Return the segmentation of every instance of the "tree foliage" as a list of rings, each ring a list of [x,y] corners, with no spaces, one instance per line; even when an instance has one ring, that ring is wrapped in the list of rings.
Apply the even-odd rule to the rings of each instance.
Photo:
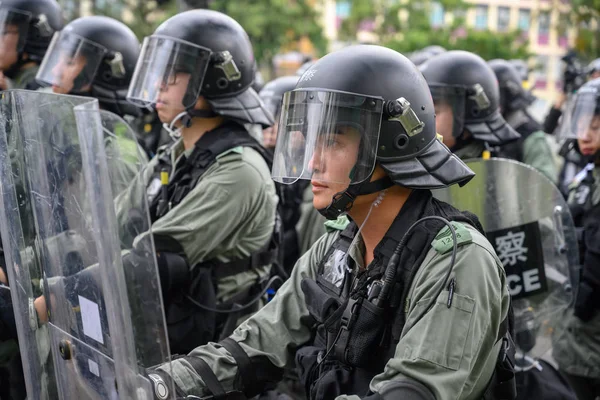
[[[509,32],[503,33],[467,28],[464,16],[467,9],[470,5],[460,0],[442,0],[434,1],[430,0],[402,2],[391,0],[375,0],[371,1],[351,0],[351,8],[350,15],[342,22],[340,30],[340,38],[347,40],[352,39],[364,21],[375,21],[375,33],[379,39],[379,43],[403,53],[409,53],[423,48],[430,45],[439,45],[449,49],[461,49],[476,53],[486,59],[501,58],[509,59],[514,58],[523,58],[529,56],[527,39],[519,32]],[[452,23],[436,27],[432,26],[430,18],[433,8],[436,3],[444,8],[444,12],[451,12],[454,16]]]
[[[95,15],[102,15],[114,18],[122,21],[127,24],[141,41],[145,37],[151,35],[158,26],[162,22],[178,12],[177,4],[175,0],[161,0],[157,1],[145,0],[92,0],[92,13]],[[127,19],[123,18],[126,16],[130,17]]]
[[[253,44],[255,55],[259,63],[270,64],[271,59],[284,48],[289,48],[302,37],[308,37],[321,56],[327,49],[327,42],[323,35],[323,29],[318,22],[319,18],[318,13],[310,0],[257,0],[245,2],[226,0],[211,0],[210,8],[225,13],[239,22],[247,32]]]
[[[318,53],[317,56],[323,55],[327,49],[327,42],[323,35],[323,30],[319,23],[319,14],[313,5],[314,0],[254,0],[245,2],[224,0],[92,0],[92,12],[96,15],[105,15],[125,22],[136,34],[140,40],[144,37],[152,34],[158,25],[179,11],[196,8],[208,8],[223,12],[238,21],[247,32],[252,42],[257,61],[264,64],[270,64],[272,57],[284,48],[291,48],[301,37],[306,37],[311,41]],[[73,18],[78,16],[78,5],[70,11],[68,17]],[[124,16],[128,14],[132,19],[124,21]],[[127,8],[132,11],[123,13]]]
[[[571,0],[570,14],[568,16],[578,29],[575,47],[580,56],[587,60],[591,60],[600,57],[600,39],[598,35],[598,29],[600,29],[600,0]]]

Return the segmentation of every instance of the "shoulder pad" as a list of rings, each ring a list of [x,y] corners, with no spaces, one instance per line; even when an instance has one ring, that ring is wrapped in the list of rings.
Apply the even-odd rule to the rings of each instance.
[[[434,249],[440,254],[444,254],[452,250],[453,246],[452,234],[448,226],[445,226],[437,235],[434,239],[431,244]],[[451,223],[454,228],[456,232],[457,241],[457,245],[460,246],[467,243],[471,243],[473,239],[470,232],[464,224],[458,222],[452,221]]]
[[[349,225],[350,221],[345,215],[344,216],[340,216],[335,220],[329,220],[324,223],[327,232],[342,231]]]

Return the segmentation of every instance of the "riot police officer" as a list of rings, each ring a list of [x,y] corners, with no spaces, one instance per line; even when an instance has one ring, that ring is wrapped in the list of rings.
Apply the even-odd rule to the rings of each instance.
[[[325,233],[324,218],[312,207],[313,194],[309,182],[305,180],[301,180],[291,185],[279,185],[283,196],[283,212],[282,219],[284,230],[284,266],[291,271],[298,258],[308,250],[316,240]],[[298,82],[299,76],[282,76],[266,84],[259,94],[268,109],[276,119],[274,125],[263,130],[263,145],[274,152],[279,128],[278,120],[281,113],[281,104],[285,92],[293,90]]]
[[[576,149],[589,164],[576,176],[570,187],[568,202],[577,228],[582,268],[574,306],[565,316],[563,328],[556,333],[553,345],[553,357],[557,360],[560,370],[566,377],[580,400],[596,399],[600,394],[600,209],[600,79],[595,79],[583,85],[575,96],[573,109],[565,116],[563,133],[566,138],[574,139]]]
[[[479,398],[495,384],[489,384],[502,347],[509,301],[503,269],[475,217],[434,199],[429,189],[467,183],[474,174],[436,138],[434,110],[427,84],[413,64],[405,56],[384,47],[364,45],[345,48],[323,57],[302,75],[296,88],[284,98],[273,171],[274,180],[291,183],[300,179],[311,179],[315,207],[330,220],[329,230],[297,263],[290,278],[270,303],[239,326],[229,338],[197,348],[187,356],[173,361],[171,367],[152,372],[158,385],[172,379],[181,394],[222,396],[229,391],[252,396],[277,377],[282,368],[295,361],[310,399],[456,399]],[[454,221],[449,229],[439,216]],[[345,212],[352,222],[337,218]]]
[[[76,19],[65,26],[61,32],[56,33],[35,78],[42,85],[51,87],[53,92],[59,94],[68,94],[93,97],[98,99],[100,107],[119,116],[131,119],[141,115],[140,110],[126,100],[126,95],[140,51],[140,43],[129,27],[117,20],[103,16],[89,16]],[[113,167],[117,173],[112,182],[115,192],[119,192],[126,188],[138,171],[138,156],[142,156],[142,161],[147,162],[145,153],[132,137],[128,137],[129,129],[124,123],[115,127],[111,135],[106,137],[106,151],[111,151],[118,147],[120,152],[119,165]],[[114,141],[120,141],[113,146]]]
[[[558,173],[552,150],[549,145],[541,125],[530,116],[526,109],[530,105],[535,101],[535,97],[521,86],[521,79],[516,70],[507,60],[497,59],[488,62],[498,80],[500,92],[500,109],[504,118],[521,136],[518,140],[503,146],[499,156],[519,161],[529,165],[540,171],[554,183],[556,183]]]
[[[485,61],[475,54],[464,51],[449,51],[438,55],[421,65],[420,69],[429,85],[436,109],[436,131],[443,136],[444,142],[460,159],[478,158],[497,153],[502,146],[519,139],[520,135],[504,120],[500,111],[500,95],[496,77]]]
[[[0,28],[3,33],[0,42],[0,89],[4,90],[12,88],[17,89],[28,89],[33,90],[39,87],[35,81],[35,77],[39,66],[45,54],[54,33],[61,30],[63,26],[62,9],[56,0],[7,0],[0,3],[0,12],[2,24]],[[10,78],[10,83],[5,79]]]
[[[518,59],[512,59],[507,62],[514,67],[517,72],[519,77],[521,81],[521,85],[523,89],[528,90],[529,88],[529,67],[526,60]]]
[[[140,52],[140,43],[131,29],[120,21],[104,16],[89,16],[79,18],[67,24],[63,30],[55,35],[36,77],[41,84],[51,87],[54,93],[88,96],[98,98],[101,108],[123,117],[127,115],[138,116],[139,109],[127,101],[126,96]]]
[[[600,77],[600,58],[598,58],[589,63],[587,70],[588,76],[590,80],[593,80],[599,77]]]
[[[269,176],[268,157],[262,146],[249,136],[243,124],[259,124],[265,127],[272,124],[272,117],[251,86],[255,76],[255,65],[252,47],[246,32],[235,20],[218,12],[206,10],[191,10],[171,17],[159,26],[153,35],[145,38],[127,98],[139,106],[156,108],[159,117],[176,140],[172,145],[162,147],[138,177],[146,188],[146,193],[130,189],[117,200],[117,204],[135,204],[147,198],[150,209],[152,225],[151,230],[157,250],[171,350],[175,353],[184,353],[199,345],[218,338],[220,333],[236,326],[238,318],[252,310],[265,287],[276,252],[275,223],[277,200],[274,184]],[[131,215],[117,215],[121,220],[129,218],[136,231],[144,237],[148,236],[147,228]],[[241,307],[240,312],[230,312],[234,307]]]

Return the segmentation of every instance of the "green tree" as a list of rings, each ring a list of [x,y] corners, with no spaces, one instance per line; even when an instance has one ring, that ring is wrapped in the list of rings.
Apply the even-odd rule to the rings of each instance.
[[[440,45],[450,50],[459,49],[470,51],[478,54],[485,59],[502,58],[524,58],[528,56],[528,43],[520,32],[511,32],[503,33],[465,28],[465,12],[469,5],[462,0],[430,0],[402,2],[391,0],[375,0],[370,2],[358,0],[351,0],[351,14],[341,23],[340,39],[351,40],[355,38],[357,30],[364,21],[375,21],[375,32],[379,39],[379,43],[403,53],[409,53],[423,48],[430,45]],[[430,16],[436,3],[444,8],[444,11],[452,13],[454,17],[451,24],[435,27],[431,25]]]
[[[308,0],[258,0],[242,2],[227,0],[213,0],[209,3],[211,9],[220,11],[230,16],[239,22],[247,32],[252,42],[257,61],[263,65],[272,65],[271,59],[283,48],[289,47],[303,37],[308,37],[321,56],[326,51],[327,42],[323,35],[323,30],[318,22],[319,16],[313,5],[314,1]]]
[[[141,41],[145,37],[151,35],[158,26],[162,22],[178,12],[177,4],[175,0],[162,0],[158,1],[148,0],[92,0],[92,11],[94,15],[102,15],[114,18],[127,24]],[[125,15],[129,15],[132,18],[125,20]]]
[[[600,39],[598,35],[598,30],[600,27],[600,0],[571,0],[570,13],[565,15],[562,19],[563,22],[566,21],[571,24],[562,24],[562,26],[570,26],[574,23],[578,28],[575,47],[580,56],[588,61],[600,57]]]

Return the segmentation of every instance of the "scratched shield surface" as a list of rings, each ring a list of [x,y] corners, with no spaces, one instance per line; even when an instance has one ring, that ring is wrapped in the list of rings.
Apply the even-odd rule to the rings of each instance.
[[[505,269],[515,315],[515,340],[521,363],[533,365],[536,360],[550,350],[551,343],[550,339],[557,326],[564,311],[572,303],[577,282],[579,260],[576,233],[567,204],[556,186],[542,174],[530,166],[507,159],[470,160],[466,163],[476,174],[475,178],[462,188],[457,185],[444,189],[433,191],[436,197],[451,204],[460,210],[469,210],[479,217],[488,237]]]
[[[0,99],[0,229],[8,273],[28,396],[32,399],[154,399],[152,384],[145,375],[145,369],[170,359],[153,240],[132,241],[151,223],[144,195],[137,201],[120,201],[119,190],[137,183],[131,180],[143,163],[140,159],[123,160],[124,155],[135,157],[136,153],[128,150],[134,137],[122,119],[99,111],[97,99],[26,91],[4,91]]]

